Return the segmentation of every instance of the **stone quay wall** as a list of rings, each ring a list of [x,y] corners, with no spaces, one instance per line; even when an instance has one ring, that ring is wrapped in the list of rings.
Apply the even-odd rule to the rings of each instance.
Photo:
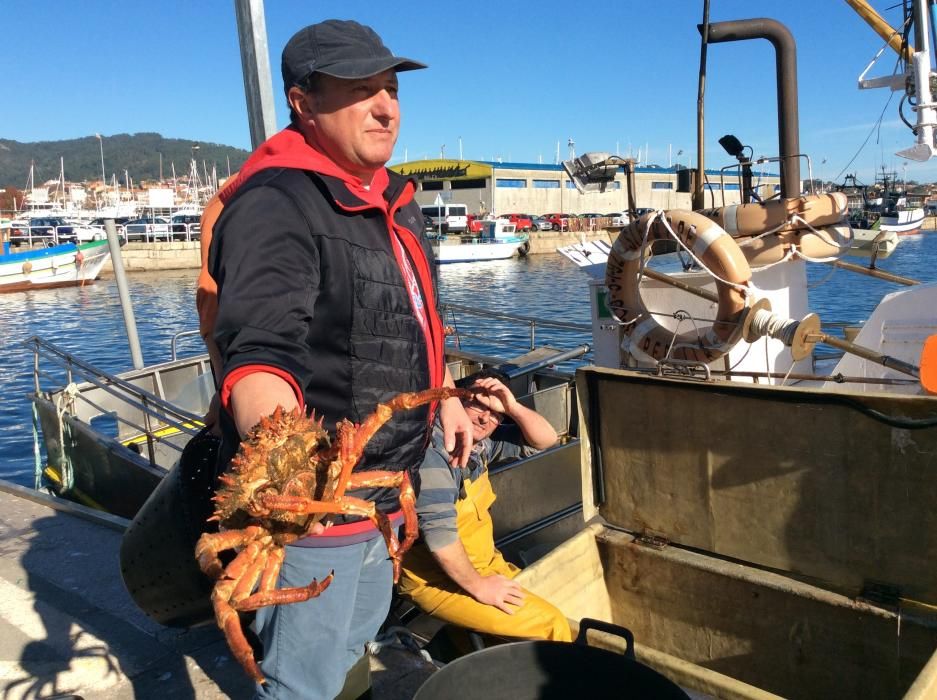
[[[121,255],[126,272],[134,272],[185,269],[198,269],[201,263],[199,242],[128,243],[121,247]],[[556,253],[556,249],[583,240],[611,240],[608,231],[600,230],[588,232],[532,232],[529,239],[530,243],[529,255]],[[113,269],[112,263],[108,259],[101,272],[112,273]]]

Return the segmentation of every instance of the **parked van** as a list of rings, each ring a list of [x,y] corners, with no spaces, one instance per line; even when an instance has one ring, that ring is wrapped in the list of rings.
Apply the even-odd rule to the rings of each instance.
[[[432,230],[440,230],[444,233],[453,232],[461,233],[466,231],[468,226],[467,213],[467,206],[463,204],[447,204],[439,206],[433,205],[428,205],[420,207],[424,216],[429,216],[432,221]]]

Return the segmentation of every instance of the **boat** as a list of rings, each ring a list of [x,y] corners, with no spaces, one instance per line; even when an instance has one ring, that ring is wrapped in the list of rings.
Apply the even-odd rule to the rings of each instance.
[[[874,255],[878,258],[886,258],[894,251],[900,240],[896,232],[881,229],[881,198],[877,189],[860,183],[854,174],[847,174],[842,185],[835,188],[847,196],[847,216],[852,235],[850,254],[863,256]]]
[[[78,244],[65,244],[14,253],[10,251],[9,243],[5,241],[0,259],[0,293],[15,292],[36,289],[80,285],[91,283],[96,279],[109,256],[108,243],[105,239]]]
[[[881,187],[883,202],[880,209],[879,229],[892,232],[900,236],[913,235],[920,233],[925,217],[925,212],[923,206],[923,196],[910,193],[900,186],[896,185],[894,176],[889,177],[884,171],[881,180]]]
[[[637,641],[636,657],[689,689],[719,697],[933,697],[937,684],[937,518],[931,505],[937,496],[933,457],[937,452],[937,386],[924,379],[928,341],[937,331],[931,310],[937,301],[937,285],[915,285],[887,295],[851,341],[836,336],[808,306],[806,265],[835,263],[849,248],[845,195],[802,195],[797,168],[784,168],[779,203],[746,203],[722,210],[660,212],[642,217],[609,246],[581,243],[565,253],[589,274],[596,366],[578,369],[585,528],[526,569],[517,580],[576,620],[594,619],[628,627]],[[785,86],[796,85],[790,33],[769,19],[712,23],[700,30],[710,43],[767,38],[777,48],[780,163],[797,162],[797,100],[785,99]],[[677,240],[700,269],[690,270],[648,257],[655,239]],[[845,352],[840,358],[822,360],[815,348],[821,343]],[[601,179],[601,167],[574,173],[583,183]],[[602,646],[624,652],[629,643],[605,636]],[[783,243],[784,230],[798,241],[796,248]],[[739,277],[734,262],[749,266]]]
[[[853,238],[850,248],[850,253],[856,255],[870,255],[874,254],[879,258],[885,258],[893,253],[900,241],[899,234],[893,230],[874,228],[860,228],[852,227]]]
[[[480,221],[480,230],[478,234],[446,235],[431,237],[432,246],[437,264],[502,260],[526,254],[529,249],[529,236],[524,233],[517,233],[514,224],[504,219]]]

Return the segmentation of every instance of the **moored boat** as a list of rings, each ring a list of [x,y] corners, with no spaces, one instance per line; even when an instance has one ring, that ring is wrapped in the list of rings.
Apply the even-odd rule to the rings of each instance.
[[[850,248],[850,254],[867,255],[875,255],[879,258],[885,258],[892,254],[900,242],[899,233],[885,228],[860,228],[852,227],[853,238]]]
[[[501,260],[507,259],[520,255],[525,255],[529,249],[529,239],[527,234],[515,232],[515,224],[503,219],[482,221],[479,235],[445,235],[432,238],[432,246],[437,264]]]
[[[93,282],[97,277],[109,256],[108,242],[103,240],[79,244],[66,244],[14,253],[9,252],[9,248],[4,245],[4,253],[0,255],[0,293],[46,288],[80,285]]]

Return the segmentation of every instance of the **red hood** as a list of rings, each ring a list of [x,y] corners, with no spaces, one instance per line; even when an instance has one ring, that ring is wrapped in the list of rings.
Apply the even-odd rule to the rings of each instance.
[[[387,205],[383,198],[389,179],[385,168],[380,168],[375,174],[369,188],[365,188],[360,178],[348,173],[327,156],[309,145],[302,134],[292,126],[279,132],[259,146],[251,155],[232,182],[225,185],[219,196],[225,204],[247,180],[260,171],[272,168],[293,168],[307,170],[336,178],[344,182],[350,192],[367,203],[386,211]]]

